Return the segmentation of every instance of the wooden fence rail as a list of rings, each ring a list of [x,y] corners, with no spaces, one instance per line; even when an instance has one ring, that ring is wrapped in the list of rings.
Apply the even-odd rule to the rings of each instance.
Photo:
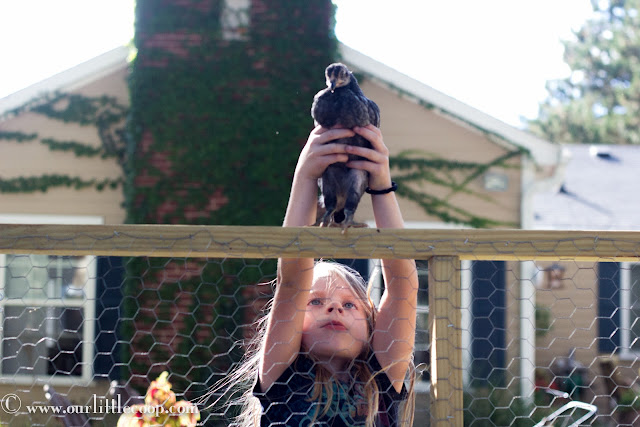
[[[640,252],[640,232],[492,230],[370,229],[349,229],[344,235],[339,228],[322,229],[313,227],[209,226],[151,225],[0,225],[0,251],[7,253],[43,253],[55,255],[73,255],[82,254],[163,257],[181,257],[194,256],[218,258],[271,258],[280,256],[311,257],[320,255],[344,258],[412,258],[427,259],[433,256],[454,256],[464,260],[558,260],[593,261],[605,259],[620,261],[636,261]]]
[[[343,235],[340,229],[322,229],[313,227],[180,226],[172,225],[0,225],[0,253],[17,254],[142,256],[155,257],[261,258],[290,257],[379,258],[402,258],[429,259],[429,326],[431,338],[431,419],[434,426],[463,426],[463,385],[461,331],[460,273],[462,260],[511,260],[638,261],[640,257],[640,232],[565,231],[388,229],[350,229]]]

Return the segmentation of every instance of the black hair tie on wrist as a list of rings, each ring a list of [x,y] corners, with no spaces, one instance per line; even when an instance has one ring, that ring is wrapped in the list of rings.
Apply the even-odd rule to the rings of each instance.
[[[373,190],[368,187],[365,190],[366,193],[373,195],[378,195],[387,194],[391,192],[395,192],[398,188],[397,184],[393,181],[392,180],[392,184],[389,188],[381,190]]]

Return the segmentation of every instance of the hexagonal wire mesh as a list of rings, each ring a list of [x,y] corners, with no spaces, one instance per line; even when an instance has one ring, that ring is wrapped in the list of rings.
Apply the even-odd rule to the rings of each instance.
[[[238,371],[247,344],[274,291],[277,256],[331,258],[352,266],[372,283],[371,299],[378,305],[386,287],[380,276],[380,257],[416,258],[419,282],[415,350],[415,425],[543,425],[544,418],[570,402],[581,404],[545,425],[571,425],[592,407],[598,410],[580,425],[632,425],[639,420],[638,359],[640,272],[640,237],[632,233],[553,235],[511,232],[503,234],[464,231],[402,230],[350,230],[346,236],[332,230],[236,227],[207,228],[100,226],[79,231],[71,226],[52,226],[26,230],[0,225],[0,245],[5,253],[0,261],[2,341],[0,364],[0,421],[5,425],[55,425],[66,421],[68,425],[114,425],[127,409],[155,396],[150,403],[183,409],[184,424],[229,425],[238,409],[227,400],[254,386],[252,379],[209,395],[212,385]],[[198,402],[200,420],[186,415],[192,407],[179,400]],[[179,417],[154,420],[169,426]],[[166,371],[170,385],[162,381]]]

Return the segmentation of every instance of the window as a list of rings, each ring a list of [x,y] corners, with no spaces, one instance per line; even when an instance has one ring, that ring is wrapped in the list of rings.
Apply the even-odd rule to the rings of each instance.
[[[3,382],[32,383],[34,379],[42,379],[54,384],[60,384],[91,380],[93,372],[96,268],[96,258],[92,256],[64,256],[33,254],[0,254],[0,322],[1,328],[0,363],[0,378]],[[32,216],[12,217],[0,215],[0,220],[5,223],[102,223],[96,219],[90,220],[85,217],[40,217]]]
[[[224,40],[245,40],[248,38],[249,20],[250,0],[226,0],[224,8],[221,15],[221,21],[222,35]]]
[[[417,300],[416,335],[414,354],[414,364],[420,369],[421,373],[418,377],[418,382],[430,382],[430,354],[429,315],[428,282],[428,261],[424,260],[416,260],[416,264],[418,272],[418,278],[419,284]]]
[[[419,287],[417,299],[418,303],[416,317],[416,329],[414,355],[414,363],[421,373],[418,374],[416,385],[417,392],[428,392],[430,383],[430,355],[429,351],[430,347],[429,320],[428,285],[428,260],[416,260],[416,265],[418,272]],[[380,302],[384,289],[385,284],[382,275],[381,264],[381,260],[370,260],[369,265],[370,276],[372,281],[372,289],[371,296],[376,305]]]
[[[621,356],[636,357],[640,354],[640,263],[622,263],[620,273],[620,279],[621,293],[620,297],[621,309],[620,315],[621,317]]]

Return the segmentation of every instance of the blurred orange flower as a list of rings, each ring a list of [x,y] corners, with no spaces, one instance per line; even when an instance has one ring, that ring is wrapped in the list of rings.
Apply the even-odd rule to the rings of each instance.
[[[200,414],[198,408],[193,403],[183,400],[177,402],[175,393],[171,389],[171,383],[168,382],[168,373],[165,371],[155,380],[149,385],[145,398],[145,404],[134,405],[125,409],[118,420],[117,427],[154,427],[158,426],[175,427],[195,427],[200,419]]]

